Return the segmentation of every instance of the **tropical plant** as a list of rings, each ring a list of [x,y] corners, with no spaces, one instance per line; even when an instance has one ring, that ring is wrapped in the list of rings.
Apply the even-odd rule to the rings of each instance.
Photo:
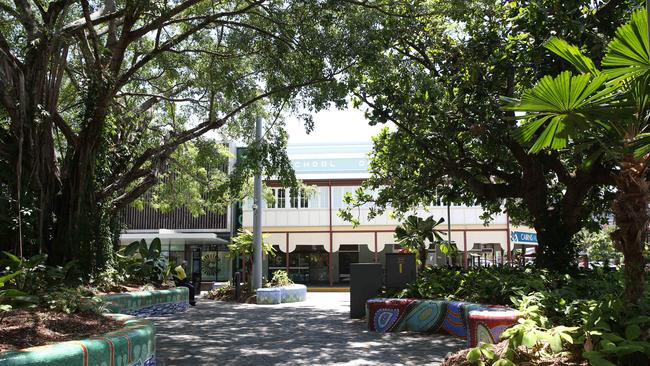
[[[253,245],[254,237],[253,233],[248,230],[242,228],[238,232],[236,236],[231,239],[231,244],[228,244],[229,252],[225,254],[229,258],[239,258],[246,263],[246,269],[243,275],[243,281],[246,282],[249,277],[252,266],[251,259],[253,252]],[[264,256],[274,256],[276,252],[272,245],[266,242],[265,238],[269,236],[263,233],[262,238],[262,251]]]
[[[538,84],[524,93],[520,100],[508,100],[507,109],[522,113],[519,117],[522,122],[515,136],[523,143],[533,142],[529,153],[540,153],[543,149],[563,150],[572,144],[590,152],[590,157],[580,164],[587,166],[603,161],[613,161],[619,168],[612,173],[617,191],[611,206],[618,228],[611,234],[616,248],[624,254],[626,285],[625,297],[629,303],[638,303],[643,296],[645,262],[643,254],[650,218],[648,211],[650,196],[647,176],[650,159],[650,63],[648,49],[648,21],[646,9],[640,9],[633,13],[629,22],[619,27],[614,38],[609,43],[600,68],[578,48],[558,38],[553,38],[546,43],[546,48],[570,63],[578,70],[578,75],[566,70],[555,77],[548,75],[543,77]]]
[[[287,272],[283,270],[278,270],[273,272],[271,280],[267,283],[268,287],[278,287],[285,286],[293,284],[293,282],[289,277]]]
[[[133,242],[121,250],[123,258],[132,260],[126,267],[131,280],[141,283],[152,283],[159,285],[168,279],[168,267],[167,258],[162,255],[161,246],[161,242],[159,238],[154,238],[148,246],[145,239]]]
[[[43,297],[42,303],[45,308],[51,311],[67,313],[68,314],[79,312],[84,312],[88,311],[98,313],[102,313],[107,311],[107,304],[103,301],[101,297],[95,295],[91,292],[80,287],[64,287],[54,291],[50,292]]]
[[[0,312],[5,313],[13,309],[39,307],[55,311],[70,313],[80,311],[93,311],[100,312],[103,308],[101,300],[95,297],[89,292],[78,286],[80,283],[74,262],[69,262],[63,267],[46,265],[47,255],[37,255],[27,259],[18,257],[8,252],[3,252],[3,257],[0,261]]]
[[[431,244],[440,246],[442,252],[446,254],[451,253],[453,245],[449,242],[444,242],[441,235],[447,235],[436,228],[440,224],[445,221],[443,217],[436,221],[432,216],[425,219],[414,215],[409,215],[400,225],[395,228],[395,236],[399,245],[407,250],[417,253],[417,259],[419,266],[419,270],[422,271],[426,268],[426,263],[428,248]]]
[[[253,233],[245,229],[240,229],[235,237],[232,238],[232,243],[228,245],[229,252],[228,253],[229,258],[235,258],[236,256],[245,257],[252,255],[253,251]],[[262,238],[262,250],[264,255],[269,256],[273,256],[276,252],[272,245],[263,240],[269,236],[263,233]]]
[[[28,259],[18,257],[8,252],[2,252],[4,258],[0,259],[0,268],[4,269],[1,273],[7,272],[15,274],[6,283],[10,282],[13,288],[28,295],[38,296],[65,286],[75,286],[80,284],[80,279],[77,270],[75,261],[68,262],[64,267],[46,265],[47,255],[42,254],[36,255]]]
[[[595,232],[590,232],[586,229],[583,229],[574,236],[574,240],[579,249],[585,253],[589,261],[597,261],[603,263],[604,267],[608,267],[611,261],[618,264],[621,258],[621,253],[615,249],[611,234],[616,228],[613,226],[609,226]]]

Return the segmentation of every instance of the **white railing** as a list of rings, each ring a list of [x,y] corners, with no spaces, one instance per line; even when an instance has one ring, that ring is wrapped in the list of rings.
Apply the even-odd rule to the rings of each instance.
[[[329,209],[289,208],[279,209],[264,209],[262,218],[264,227],[284,227],[288,226],[295,227],[302,227],[329,226],[330,221],[330,213]],[[458,206],[451,207],[450,218],[452,225],[480,225],[484,223],[480,217],[483,212],[482,208],[477,206],[468,207]],[[361,225],[388,225],[393,226],[399,224],[399,220],[397,220],[388,212],[371,220],[366,219],[370,210],[366,208],[361,208],[352,210],[353,215],[358,218]],[[427,217],[432,215],[436,218],[443,217],[447,221],[447,207],[434,207],[427,210],[422,209],[413,213],[421,217]],[[243,227],[252,227],[253,217],[251,209],[245,208],[243,211]],[[336,208],[332,212],[332,226],[351,226],[351,224],[336,215]],[[506,215],[497,215],[490,224],[506,224]]]

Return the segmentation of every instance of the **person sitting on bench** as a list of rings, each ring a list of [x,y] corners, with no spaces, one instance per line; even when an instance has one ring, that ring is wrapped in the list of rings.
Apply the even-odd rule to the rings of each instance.
[[[185,270],[187,266],[187,261],[183,260],[181,264],[175,268],[176,276],[175,275],[176,281],[176,285],[186,287],[189,289],[189,302],[191,306],[196,306],[195,297],[195,290],[194,286],[191,281],[188,280]]]

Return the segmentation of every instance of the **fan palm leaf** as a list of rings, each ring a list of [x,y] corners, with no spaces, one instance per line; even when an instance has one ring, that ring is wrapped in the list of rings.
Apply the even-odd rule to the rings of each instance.
[[[570,71],[565,71],[556,77],[546,76],[540,80],[536,86],[524,93],[521,100],[506,106],[506,109],[527,113],[519,118],[524,121],[520,127],[515,133],[515,138],[522,142],[528,142],[537,136],[536,140],[529,151],[535,154],[545,148],[562,149],[574,135],[588,127],[589,122],[593,121],[598,114],[603,114],[612,107],[613,96],[616,86],[607,84],[607,76],[602,74],[595,76],[590,73],[574,75]]]

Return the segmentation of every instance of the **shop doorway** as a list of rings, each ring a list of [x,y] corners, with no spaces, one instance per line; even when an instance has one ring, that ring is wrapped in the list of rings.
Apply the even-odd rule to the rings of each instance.
[[[350,268],[352,263],[359,263],[359,245],[341,245],[339,249],[338,260],[339,258],[339,283],[349,283],[350,279]]]
[[[324,249],[322,245],[298,245],[294,251],[289,254],[289,278],[296,283],[309,284],[313,284],[326,283],[328,279],[328,254]],[[272,263],[276,267],[280,267],[276,264]]]

